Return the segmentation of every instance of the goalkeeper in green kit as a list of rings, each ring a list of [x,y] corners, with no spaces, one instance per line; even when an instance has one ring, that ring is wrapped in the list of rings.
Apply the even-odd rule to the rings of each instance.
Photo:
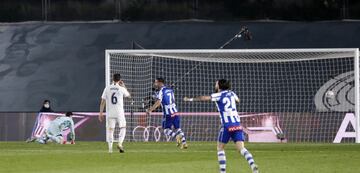
[[[67,112],[65,117],[59,117],[54,120],[50,122],[49,127],[45,130],[45,134],[37,140],[38,142],[42,144],[46,144],[49,141],[60,144],[62,144],[64,140],[63,139],[62,132],[68,129],[70,129],[70,132],[68,136],[68,141],[71,141],[72,144],[74,144],[75,138],[74,123],[72,119],[72,114],[71,112]]]

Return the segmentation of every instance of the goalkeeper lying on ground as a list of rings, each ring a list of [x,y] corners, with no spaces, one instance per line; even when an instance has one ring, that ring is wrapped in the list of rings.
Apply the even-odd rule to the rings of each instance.
[[[69,133],[67,141],[71,141],[71,143],[74,143],[75,139],[74,123],[72,119],[72,115],[74,115],[70,112],[67,112],[65,117],[59,117],[50,122],[49,126],[48,126],[47,130],[45,130],[44,136],[40,137],[37,141],[42,144],[46,144],[49,141],[56,143],[61,144],[63,143],[63,139],[62,132],[68,129],[70,129],[70,133]]]

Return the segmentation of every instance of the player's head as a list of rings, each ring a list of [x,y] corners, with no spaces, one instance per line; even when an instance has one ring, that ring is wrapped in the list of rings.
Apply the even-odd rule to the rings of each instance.
[[[156,89],[160,89],[163,85],[164,86],[165,81],[164,78],[158,77],[160,78],[156,78],[154,82],[154,86]]]
[[[50,108],[50,100],[44,100],[43,105],[44,108]]]
[[[117,73],[113,75],[113,82],[118,83],[121,79],[121,75]]]
[[[71,112],[66,112],[65,116],[68,117],[72,117],[73,113]]]
[[[231,82],[229,80],[223,79],[219,79],[221,80],[216,81],[215,88],[216,92],[223,91],[223,90],[227,90],[231,89]]]

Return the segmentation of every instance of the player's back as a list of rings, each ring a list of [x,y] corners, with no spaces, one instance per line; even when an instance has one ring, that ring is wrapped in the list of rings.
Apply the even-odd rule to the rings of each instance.
[[[51,122],[49,127],[50,129],[57,128],[61,130],[62,131],[66,129],[71,128],[74,124],[73,120],[71,119],[73,118],[67,117],[57,117],[56,119]]]
[[[164,115],[171,115],[177,112],[178,112],[176,107],[174,93],[173,89],[165,86],[161,88],[158,94],[158,99],[162,100],[161,101],[162,108],[164,113]]]
[[[240,124],[240,119],[237,111],[236,104],[236,100],[238,100],[238,98],[236,94],[233,91],[227,90],[223,91],[220,91],[222,92],[212,94],[212,100],[215,101],[216,101],[217,107],[220,114],[220,119],[223,126],[228,127],[235,126],[239,126]]]
[[[123,87],[117,84],[112,84],[105,88],[103,93],[102,98],[106,100],[106,105],[107,117],[117,117],[121,115],[124,115],[124,106],[123,101],[124,97],[128,97],[130,95],[128,91]]]

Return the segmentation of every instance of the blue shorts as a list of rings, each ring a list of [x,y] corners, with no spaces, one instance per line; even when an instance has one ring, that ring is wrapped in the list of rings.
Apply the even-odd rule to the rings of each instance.
[[[227,144],[229,142],[230,138],[235,142],[240,141],[244,141],[244,136],[243,131],[242,129],[238,130],[229,130],[229,128],[223,127],[221,127],[219,134],[218,141],[222,143]]]
[[[171,129],[172,127],[172,126],[176,129],[180,128],[180,117],[175,115],[176,116],[170,117],[172,116],[165,116],[164,120],[163,118],[162,127],[164,129],[169,129],[167,128]]]

